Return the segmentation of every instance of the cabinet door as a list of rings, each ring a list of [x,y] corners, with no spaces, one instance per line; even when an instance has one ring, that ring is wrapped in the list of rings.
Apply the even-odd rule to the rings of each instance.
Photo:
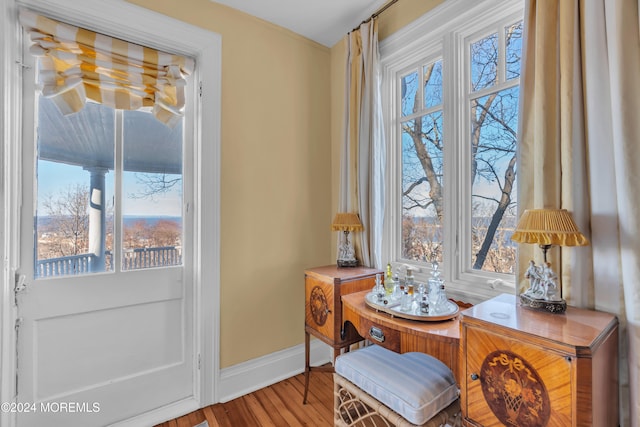
[[[306,324],[334,343],[339,340],[339,336],[335,336],[336,311],[334,305],[334,287],[333,283],[324,282],[308,275],[305,279],[305,300]]]
[[[465,349],[462,386],[466,391],[466,419],[486,427],[503,425],[523,427],[544,426],[553,426],[564,427],[572,425],[571,382],[574,360],[556,352],[520,340],[518,336],[508,337],[477,328],[465,325],[463,332]]]

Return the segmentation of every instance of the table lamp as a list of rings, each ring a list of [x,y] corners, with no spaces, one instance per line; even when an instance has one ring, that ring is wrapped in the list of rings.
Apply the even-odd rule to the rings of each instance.
[[[523,243],[531,243],[538,244],[543,252],[544,261],[543,265],[537,266],[532,259],[524,276],[529,280],[530,286],[526,291],[520,294],[520,301],[521,305],[535,309],[557,313],[563,313],[566,309],[566,302],[562,297],[562,290],[558,278],[547,261],[547,252],[553,245],[564,246],[581,246],[588,245],[589,241],[578,229],[570,213],[564,209],[532,209],[524,211],[511,238],[514,242]]]
[[[361,231],[364,229],[357,213],[337,213],[331,225],[333,231],[343,231],[344,235],[344,241],[339,246],[339,252],[337,262],[338,267],[355,267],[359,264],[355,256],[355,251],[348,234],[353,231]]]

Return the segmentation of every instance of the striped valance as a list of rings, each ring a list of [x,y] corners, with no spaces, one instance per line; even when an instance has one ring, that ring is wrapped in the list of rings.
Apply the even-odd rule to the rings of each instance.
[[[176,124],[182,116],[185,102],[185,77],[193,71],[194,61],[189,58],[165,53],[53,20],[23,8],[20,12],[20,23],[29,31],[32,44],[30,52],[38,58],[38,74],[43,96],[52,99],[64,115],[82,110],[87,98],[117,109],[134,110],[144,107],[153,107],[153,115],[168,126]]]

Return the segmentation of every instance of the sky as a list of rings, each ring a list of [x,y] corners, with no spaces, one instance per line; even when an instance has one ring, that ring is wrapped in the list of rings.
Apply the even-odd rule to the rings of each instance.
[[[175,189],[165,194],[155,195],[153,199],[147,198],[137,199],[126,196],[129,194],[139,192],[144,188],[137,183],[133,173],[125,173],[123,179],[124,188],[123,207],[123,215],[128,216],[182,216],[182,211],[181,193]],[[42,206],[42,200],[49,195],[54,195],[67,188],[79,184],[89,186],[90,182],[89,172],[84,170],[80,167],[47,161],[38,161],[38,189],[39,197],[38,210],[41,216],[46,214]],[[109,171],[106,176],[106,189],[108,198],[113,198],[114,190],[114,171]]]
[[[45,159],[75,157],[66,151],[77,150],[72,154],[82,159],[94,160],[100,164],[114,164],[114,146],[120,145],[125,169],[149,170],[149,163],[158,162],[169,165],[167,170],[179,170],[183,137],[182,123],[170,129],[155,118],[149,108],[132,111],[116,110],[106,105],[89,102],[78,112],[64,116],[52,100],[40,95],[38,106],[38,129],[37,143]],[[152,197],[142,198],[128,197],[132,194],[140,193],[145,189],[136,178],[141,174],[133,172],[123,172],[122,194],[123,216],[182,216],[182,191],[176,188],[164,194],[157,193]],[[38,159],[38,211],[40,215],[46,215],[42,202],[50,195],[54,196],[78,184],[89,187],[91,174],[80,166]],[[114,173],[111,169],[105,176],[107,207],[113,206],[114,184]],[[174,178],[179,175],[167,175]]]

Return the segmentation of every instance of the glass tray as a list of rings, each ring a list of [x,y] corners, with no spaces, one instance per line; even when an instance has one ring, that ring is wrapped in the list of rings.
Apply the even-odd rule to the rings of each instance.
[[[458,305],[451,301],[447,301],[446,309],[437,313],[431,314],[425,314],[420,312],[415,303],[412,304],[412,309],[405,311],[401,310],[401,306],[400,301],[385,297],[384,301],[379,301],[376,295],[372,291],[366,295],[365,300],[366,305],[378,311],[382,311],[391,315],[397,317],[420,321],[439,321],[451,319],[457,316],[459,309]]]

